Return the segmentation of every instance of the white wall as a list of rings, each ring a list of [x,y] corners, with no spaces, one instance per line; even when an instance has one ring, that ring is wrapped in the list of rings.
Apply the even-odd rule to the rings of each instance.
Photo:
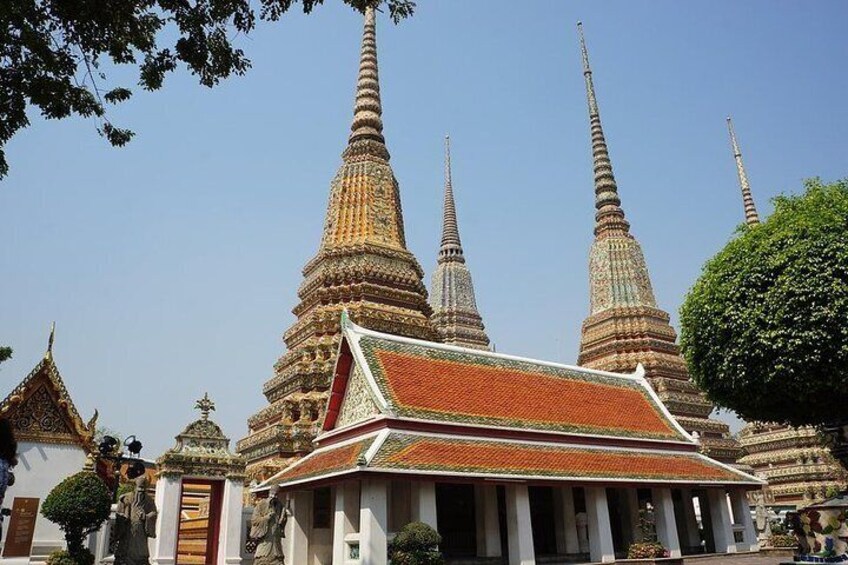
[[[14,471],[17,483],[6,492],[4,505],[11,509],[16,497],[40,498],[39,511],[36,520],[32,555],[43,556],[58,548],[64,547],[64,537],[58,526],[41,516],[41,504],[52,489],[65,478],[82,470],[86,457],[84,450],[75,446],[25,442],[20,442],[18,446],[19,462]],[[4,537],[8,529],[8,518],[4,523]]]

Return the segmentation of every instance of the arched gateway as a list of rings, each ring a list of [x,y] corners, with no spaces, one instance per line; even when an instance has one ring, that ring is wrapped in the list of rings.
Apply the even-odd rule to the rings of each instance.
[[[188,425],[176,438],[176,445],[157,460],[158,478],[156,485],[155,503],[160,512],[152,562],[159,565],[176,565],[200,563],[211,565],[238,565],[241,561],[243,492],[246,461],[229,451],[229,440],[218,425],[209,419],[209,412],[216,408],[206,394],[195,406],[202,412],[201,418]]]
[[[289,564],[332,563],[336,565],[385,565],[390,537],[409,521],[424,521],[441,532],[444,552],[450,557],[503,557],[508,564],[532,564],[542,554],[572,561],[609,562],[624,556],[628,545],[638,539],[639,511],[652,505],[658,538],[673,558],[698,551],[715,552],[756,551],[757,544],[744,493],[762,486],[762,481],[699,453],[698,444],[670,415],[639,370],[630,376],[525,359],[379,333],[353,325],[343,314],[342,341],[321,433],[315,439],[315,451],[258,487],[259,492],[277,483],[294,503],[286,550]],[[703,526],[703,546],[696,518],[696,501]]]

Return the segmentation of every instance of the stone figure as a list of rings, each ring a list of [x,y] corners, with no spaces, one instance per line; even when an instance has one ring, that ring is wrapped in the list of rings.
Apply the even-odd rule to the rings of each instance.
[[[149,565],[148,538],[155,538],[157,510],[154,502],[147,493],[149,482],[144,474],[135,479],[135,488],[133,492],[124,494],[119,497],[116,511],[115,534],[116,539],[115,560],[115,565]]]
[[[285,565],[285,560],[282,545],[282,540],[285,536],[284,530],[290,513],[288,505],[284,506],[279,497],[279,486],[271,486],[268,498],[259,501],[254,509],[251,527],[250,537],[258,541],[255,553],[254,565]]]
[[[768,512],[765,505],[765,496],[763,492],[758,492],[754,494],[755,502],[755,524],[758,535],[758,539],[765,540],[770,536],[770,528]]]
[[[576,514],[576,522],[578,534],[578,544],[580,553],[589,553],[590,549],[588,535],[588,518],[586,512],[580,512]]]

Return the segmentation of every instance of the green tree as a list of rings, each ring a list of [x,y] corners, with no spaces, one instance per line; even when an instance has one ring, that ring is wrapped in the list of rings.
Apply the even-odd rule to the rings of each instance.
[[[681,346],[693,378],[716,404],[733,410],[747,420],[842,428],[845,422],[844,407],[848,401],[848,179],[829,184],[814,179],[806,181],[804,195],[776,197],[774,213],[763,224],[741,228],[734,239],[704,266],[703,273],[688,294],[681,309]]]
[[[83,471],[65,479],[54,488],[45,499],[41,509],[42,514],[49,520],[57,524],[64,531],[68,549],[51,555],[50,563],[66,565],[64,564],[88,565],[94,562],[94,557],[83,545],[86,536],[92,532],[97,531],[110,514],[111,498],[108,488],[95,473]]]
[[[242,75],[251,65],[243,50],[234,45],[234,40],[249,33],[258,19],[276,21],[298,1],[307,15],[325,0],[260,0],[252,4],[249,0],[4,0],[0,12],[0,180],[9,172],[3,147],[14,134],[29,125],[27,110],[36,110],[49,119],[60,119],[75,115],[97,118],[99,133],[115,146],[124,146],[135,135],[132,131],[113,125],[106,116],[106,105],[125,102],[133,93],[126,85],[110,84],[105,71],[110,66],[133,65],[138,69],[138,86],[149,91],[161,89],[166,73],[182,68],[197,76],[201,85],[212,87],[231,75]],[[341,0],[361,12],[370,4],[385,2],[395,22],[412,14],[415,4],[413,0]]]
[[[1,363],[11,358],[13,352],[12,348],[4,346],[0,346],[0,363]]]

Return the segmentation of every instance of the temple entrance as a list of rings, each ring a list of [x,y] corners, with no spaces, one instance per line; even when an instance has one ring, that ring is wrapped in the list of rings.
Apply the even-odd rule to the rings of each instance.
[[[536,556],[553,555],[557,553],[555,527],[553,491],[552,487],[538,487],[530,486],[528,490],[534,549]]]
[[[186,479],[182,482],[177,547],[176,565],[199,565],[216,562],[218,543],[220,516],[224,481],[210,481]]]
[[[474,491],[473,485],[467,484],[446,484],[438,483],[436,487],[436,504],[438,529],[442,539],[441,550],[446,557],[474,557],[477,551]]]

